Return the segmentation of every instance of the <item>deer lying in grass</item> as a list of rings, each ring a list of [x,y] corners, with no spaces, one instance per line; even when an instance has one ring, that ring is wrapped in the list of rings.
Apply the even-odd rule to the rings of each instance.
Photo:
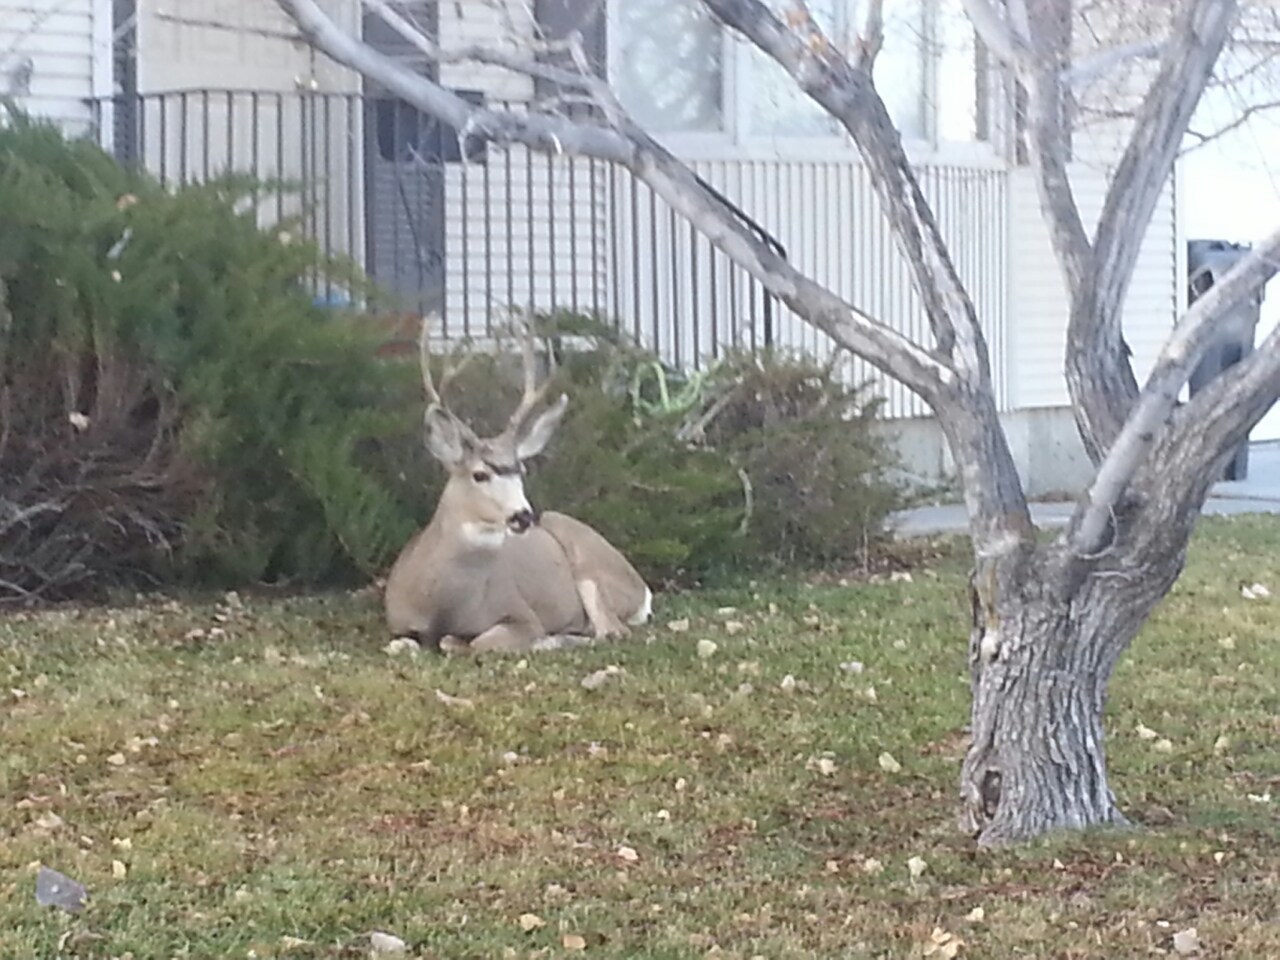
[[[648,622],[652,593],[630,563],[593,528],[562,513],[539,514],[529,504],[523,486],[524,462],[544,449],[566,410],[566,395],[534,417],[549,383],[538,384],[532,336],[524,336],[524,393],[504,432],[483,440],[449,410],[442,396],[457,367],[444,372],[438,392],[430,372],[429,324],[424,322],[420,339],[421,371],[428,404],[424,420],[427,447],[449,472],[432,521],[405,546],[388,576],[384,597],[387,624],[395,637],[408,637],[447,653],[515,652],[561,648],[628,633],[628,626]]]

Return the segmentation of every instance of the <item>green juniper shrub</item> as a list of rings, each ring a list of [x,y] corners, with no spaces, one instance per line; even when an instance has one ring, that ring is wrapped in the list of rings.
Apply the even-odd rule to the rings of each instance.
[[[897,464],[892,448],[875,428],[881,402],[864,387],[850,386],[839,377],[834,362],[823,365],[804,355],[769,351],[730,354],[712,373],[702,399],[686,418],[682,432],[729,458],[750,480],[752,507],[741,552],[748,561],[809,566],[867,561],[869,552],[880,543],[888,515],[905,504],[905,492],[889,478]]]
[[[280,578],[308,584],[375,571],[412,532],[413,504],[392,481],[391,440],[413,430],[417,382],[408,366],[379,362],[374,338],[359,325],[314,304],[307,283],[320,273],[354,285],[350,269],[322,261],[315,247],[259,228],[251,201],[255,185],[228,180],[166,193],[153,179],[125,170],[90,142],[66,139],[51,127],[18,117],[0,136],[0,357],[4,382],[0,452],[0,599],[51,599],[100,591],[108,585],[180,580],[222,585]]]
[[[732,355],[705,373],[680,373],[629,343],[613,327],[592,318],[564,313],[537,318],[538,335],[559,359],[549,397],[562,390],[570,395],[569,409],[546,454],[530,464],[529,495],[539,508],[565,511],[591,524],[625,552],[645,576],[657,582],[691,583],[718,573],[782,564],[814,565],[860,562],[879,544],[886,516],[903,504],[903,493],[888,479],[894,462],[891,450],[874,428],[879,402],[843,382],[831,368],[802,357],[771,352]],[[520,395],[514,344],[499,355],[472,354],[451,384],[449,404],[481,433],[499,431]],[[431,480],[430,497],[439,495],[440,471],[422,466]]]

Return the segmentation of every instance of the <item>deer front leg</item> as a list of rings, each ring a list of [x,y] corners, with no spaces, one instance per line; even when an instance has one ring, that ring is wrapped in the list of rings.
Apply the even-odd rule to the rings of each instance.
[[[576,582],[579,596],[595,636],[601,638],[629,635],[630,628],[620,620],[617,615],[604,604],[599,587],[595,581],[590,579],[584,579]]]
[[[519,622],[498,624],[475,637],[468,643],[453,647],[449,652],[477,654],[488,653],[522,653],[530,651],[542,634],[538,624]]]

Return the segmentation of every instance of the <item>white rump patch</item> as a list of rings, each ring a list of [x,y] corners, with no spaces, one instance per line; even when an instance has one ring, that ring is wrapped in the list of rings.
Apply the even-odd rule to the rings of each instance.
[[[627,621],[628,625],[637,626],[647,624],[651,618],[652,614],[652,601],[653,597],[651,591],[646,585],[644,598],[638,611]]]

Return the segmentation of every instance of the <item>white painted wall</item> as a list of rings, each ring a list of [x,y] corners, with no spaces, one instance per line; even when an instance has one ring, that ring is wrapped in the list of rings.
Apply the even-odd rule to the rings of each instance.
[[[91,112],[89,101],[97,93],[106,93],[102,59],[95,60],[95,50],[101,47],[99,32],[105,27],[109,33],[110,7],[99,0],[0,0],[0,91],[8,91],[7,74],[29,60],[31,68],[30,91],[18,97],[19,104],[34,115],[53,120],[75,135],[90,130]]]

